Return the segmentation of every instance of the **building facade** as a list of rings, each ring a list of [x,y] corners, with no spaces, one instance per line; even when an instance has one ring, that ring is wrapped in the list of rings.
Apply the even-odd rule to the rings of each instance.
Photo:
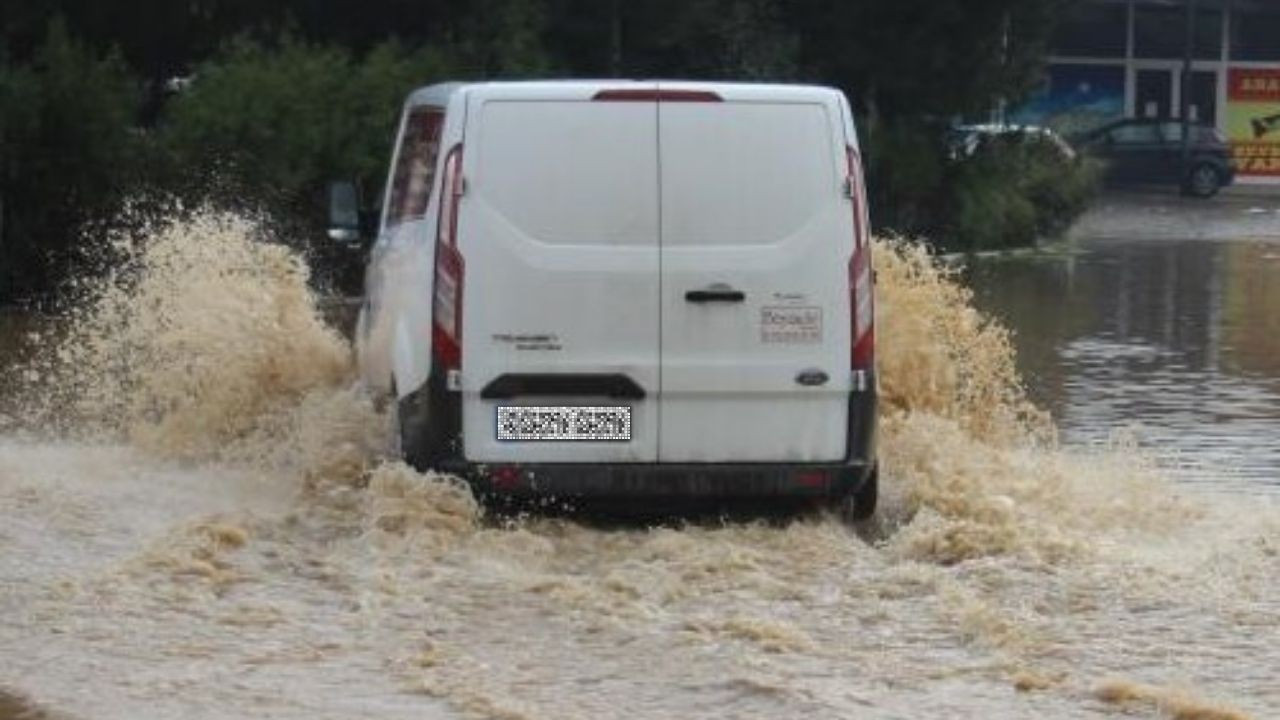
[[[1183,88],[1189,88],[1189,118],[1214,125],[1229,138],[1240,182],[1280,183],[1280,0],[1085,0],[1077,4],[1059,26],[1052,43],[1045,87],[1011,117],[1016,122],[1050,125],[1064,132],[1085,130],[1121,117],[1180,118]],[[1190,32],[1192,63],[1189,84],[1182,83],[1184,55],[1188,42],[1188,2],[1195,3]]]

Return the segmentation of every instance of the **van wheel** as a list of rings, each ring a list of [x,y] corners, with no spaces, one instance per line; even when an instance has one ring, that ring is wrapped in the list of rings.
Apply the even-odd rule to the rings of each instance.
[[[839,513],[842,520],[847,524],[856,524],[864,522],[870,519],[874,516],[878,500],[878,465],[876,465],[858,489],[841,498],[839,502]]]
[[[412,393],[404,398],[393,398],[391,405],[390,450],[393,457],[398,457],[416,470],[423,472],[429,469],[429,454],[427,450],[427,413],[422,393]]]
[[[1201,198],[1211,197],[1217,193],[1221,185],[1221,179],[1218,171],[1212,164],[1202,163],[1193,167],[1187,179],[1185,190],[1190,195]]]

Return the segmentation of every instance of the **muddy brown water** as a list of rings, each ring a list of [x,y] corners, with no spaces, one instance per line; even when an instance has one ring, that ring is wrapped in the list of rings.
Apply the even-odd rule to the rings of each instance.
[[[1280,265],[1280,240],[1095,241],[1044,253],[972,260],[966,275],[979,307],[1002,319],[1013,331],[1018,362],[1033,400],[1051,412],[1067,444],[1096,444],[1117,431],[1129,430],[1183,480],[1205,482],[1243,492],[1280,493]]]
[[[52,716],[22,697],[8,693],[0,688],[0,720],[55,720]]]
[[[1086,445],[1106,442],[1118,433],[1131,433],[1182,480],[1210,482],[1245,492],[1280,492],[1280,301],[1280,240],[1111,240],[1079,242],[1044,252],[967,259],[962,278],[974,290],[976,306],[1010,327],[1019,367],[1033,401],[1050,412],[1066,444]],[[50,324],[33,313],[0,309],[0,367],[11,368],[29,349],[28,335]],[[326,320],[347,334],[353,326],[358,300],[332,297],[319,303]],[[24,380],[18,373],[6,372],[0,379],[0,395]]]
[[[466,489],[442,476],[418,474],[385,458],[386,420],[354,384],[347,342],[325,322],[295,257],[252,241],[252,227],[238,218],[209,215],[160,231],[141,252],[142,276],[129,287],[109,288],[56,336],[31,317],[6,317],[4,379],[29,393],[6,396],[7,429],[0,430],[0,689],[48,711],[79,718],[919,718],[1272,717],[1280,703],[1280,524],[1262,432],[1274,390],[1268,350],[1233,329],[1265,321],[1226,298],[1266,303],[1266,249],[1110,246],[975,265],[976,303],[1015,329],[1016,356],[1000,326],[985,322],[964,292],[909,249],[878,243],[883,505],[879,524],[858,535],[826,515],[800,515],[789,522],[600,527],[561,519],[487,517]],[[1024,403],[1017,368],[1029,375],[1028,392],[1055,416],[1057,431]],[[1207,403],[1216,408],[1217,436],[1186,419]],[[1160,439],[1184,434],[1178,457],[1204,463],[1188,475]],[[1205,393],[1177,393],[1188,372]],[[16,347],[15,337],[43,346],[33,357]],[[1215,469],[1224,452],[1237,460],[1230,472]],[[1137,418],[1144,429],[1112,436]]]

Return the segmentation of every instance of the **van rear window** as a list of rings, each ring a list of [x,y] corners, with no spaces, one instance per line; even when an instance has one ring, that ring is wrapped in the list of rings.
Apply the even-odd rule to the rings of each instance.
[[[443,120],[443,112],[434,108],[420,108],[411,111],[406,119],[403,135],[396,161],[388,203],[387,225],[392,225],[424,216],[428,207],[438,158]]]

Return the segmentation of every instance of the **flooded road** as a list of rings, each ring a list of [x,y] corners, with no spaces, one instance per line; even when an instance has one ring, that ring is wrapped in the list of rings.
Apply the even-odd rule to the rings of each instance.
[[[1145,364],[1115,351],[1085,369],[1091,343],[1161,347],[1158,338],[1185,337],[1186,363],[1210,385],[1248,382],[1245,410],[1218,394],[1219,413],[1263,414],[1266,351],[1233,339],[1217,312],[1215,360],[1196,363],[1194,317],[1163,335],[1147,330],[1154,300],[1109,305],[1030,320],[1011,311],[1022,303],[984,293],[981,303],[1013,324],[1028,356],[1017,358],[1002,327],[976,312],[968,294],[913,249],[878,241],[878,347],[882,389],[882,505],[879,523],[856,533],[821,513],[779,520],[628,526],[488,516],[464,487],[445,476],[419,474],[385,457],[386,420],[354,383],[348,344],[323,319],[296,256],[256,240],[253,226],[235,217],[209,215],[161,229],[136,251],[133,276],[102,291],[58,327],[10,316],[0,448],[0,717],[29,702],[68,718],[529,718],[1098,718],[1118,715],[1208,720],[1273,717],[1280,701],[1280,509],[1273,494],[1238,491],[1263,485],[1269,456],[1235,452],[1250,465],[1235,475],[1172,478],[1143,447],[1122,439],[1096,444],[1085,413],[1110,426],[1126,420],[1119,392],[1141,399]],[[1091,263],[1085,254],[980,267],[1056,309],[1068,305],[1049,290],[1062,262]],[[1127,367],[1127,379],[1099,395],[1073,388],[1074,372],[1104,376],[1106,366]],[[1058,416],[1066,442],[1056,442],[1053,422],[1027,402],[1027,392]],[[1165,286],[1113,280],[1104,252],[1097,286]],[[1184,444],[1187,453],[1229,447],[1224,440]],[[1153,418],[1165,415],[1133,399],[1132,411]],[[1148,263],[1133,262],[1129,274],[1150,278]],[[1016,371],[1019,364],[1033,375],[1025,394]],[[34,355],[14,347],[15,336],[35,345]]]
[[[1034,401],[1052,413],[1065,443],[1077,445],[1106,441],[1116,432],[1129,431],[1183,480],[1206,482],[1240,491],[1280,493],[1280,269],[1280,241],[1247,240],[1129,241],[1112,239],[1087,242],[1057,251],[977,260],[970,265],[966,280],[975,288],[977,304],[1012,328],[1019,366]]]

